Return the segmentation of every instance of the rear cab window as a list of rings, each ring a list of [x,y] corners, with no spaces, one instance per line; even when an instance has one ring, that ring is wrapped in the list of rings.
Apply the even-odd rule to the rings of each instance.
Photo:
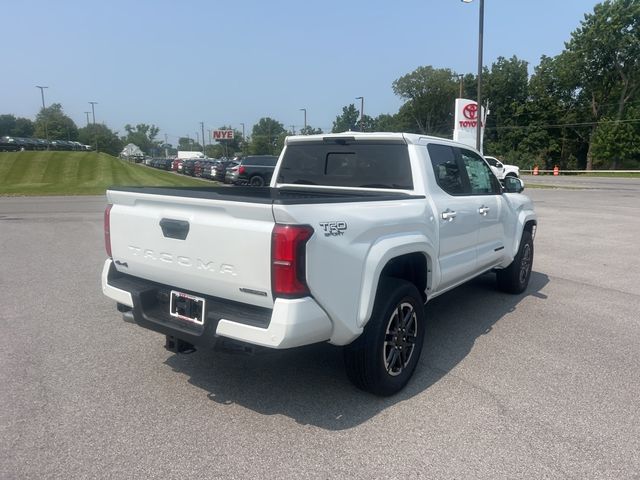
[[[319,141],[295,143],[287,145],[278,174],[277,181],[284,184],[315,185],[360,188],[373,188],[407,190],[413,189],[413,181],[408,148],[405,142],[370,141],[332,142]]]

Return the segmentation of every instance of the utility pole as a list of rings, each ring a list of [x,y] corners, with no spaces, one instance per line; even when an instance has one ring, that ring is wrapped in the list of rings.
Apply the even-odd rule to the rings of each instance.
[[[45,138],[47,141],[47,149],[49,148],[48,144],[48,140],[47,119],[46,113],[44,112],[45,108],[44,91],[44,89],[50,88],[47,86],[36,86],[36,88],[39,88],[41,92],[43,116],[44,127],[45,131]]]
[[[246,139],[245,134],[245,124],[243,123],[241,123],[242,129],[242,149],[243,155],[245,152]]]
[[[363,119],[364,115],[364,97],[362,96],[358,97],[356,97],[356,100],[361,100],[360,117],[360,131],[363,132],[364,130],[364,123]]]
[[[482,110],[482,75],[483,53],[484,5],[484,0],[480,0],[479,13],[479,31],[478,54],[478,76],[477,99],[477,104],[478,108],[477,113],[478,118],[476,136],[476,149],[482,154],[482,137],[481,137],[483,117]]]
[[[482,154],[482,124],[484,119],[482,112],[482,74],[483,52],[483,41],[484,19],[484,0],[479,0],[479,29],[478,52],[478,66],[477,89],[477,113],[476,148]],[[472,3],[474,0],[462,0],[463,3]]]
[[[200,123],[202,131],[203,145],[203,153],[206,157],[205,149],[205,146],[206,142],[204,132],[204,123],[201,121]]]
[[[95,118],[95,105],[99,102],[91,101],[87,103],[90,103],[92,108],[93,128],[94,133],[95,149],[96,153],[98,153],[98,144],[96,127]]]

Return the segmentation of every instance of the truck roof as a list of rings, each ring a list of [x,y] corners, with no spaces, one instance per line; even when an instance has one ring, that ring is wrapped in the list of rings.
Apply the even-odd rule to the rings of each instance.
[[[456,145],[463,145],[449,139],[426,135],[410,133],[386,132],[363,132],[348,131],[340,133],[334,133],[310,135],[300,135],[288,136],[285,141],[286,145],[296,143],[313,142],[321,141],[328,139],[352,138],[355,140],[384,140],[401,141],[408,144],[417,144],[425,140],[434,140],[440,142],[444,142]]]

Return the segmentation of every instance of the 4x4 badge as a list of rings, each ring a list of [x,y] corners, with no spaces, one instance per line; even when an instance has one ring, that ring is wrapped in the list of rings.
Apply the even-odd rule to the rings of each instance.
[[[329,221],[325,222],[319,222],[320,227],[324,230],[324,236],[338,236],[343,235],[347,228],[347,223],[344,221]]]

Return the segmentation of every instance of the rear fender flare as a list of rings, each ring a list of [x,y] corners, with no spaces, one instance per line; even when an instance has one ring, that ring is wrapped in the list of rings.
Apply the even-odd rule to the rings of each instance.
[[[366,324],[372,313],[381,273],[390,260],[399,256],[414,253],[422,253],[426,258],[428,271],[427,280],[427,291],[433,283],[433,278],[439,278],[439,270],[437,262],[432,261],[437,257],[437,250],[425,235],[418,234],[399,237],[384,238],[375,243],[370,249],[365,260],[359,304],[357,326],[361,328]]]

